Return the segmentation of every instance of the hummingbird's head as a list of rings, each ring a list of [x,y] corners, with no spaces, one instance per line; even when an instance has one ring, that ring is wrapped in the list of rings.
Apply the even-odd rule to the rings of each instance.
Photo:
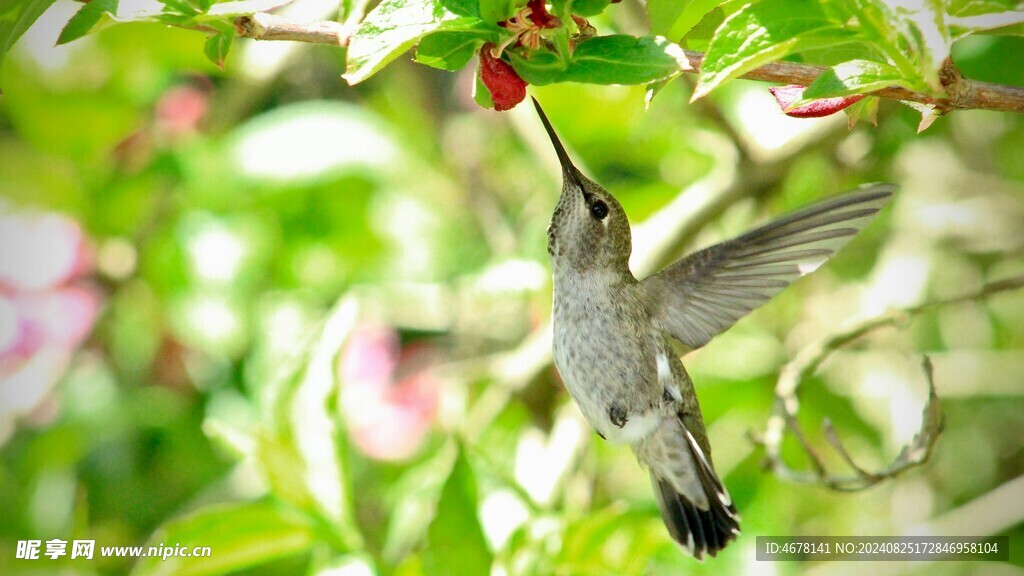
[[[553,262],[560,266],[567,266],[579,272],[606,270],[616,272],[628,272],[628,262],[631,251],[631,236],[629,224],[625,213],[618,201],[605,189],[582,174],[572,163],[538,102],[534,98],[534,104],[554,147],[562,168],[563,178],[562,192],[548,228],[548,250]]]

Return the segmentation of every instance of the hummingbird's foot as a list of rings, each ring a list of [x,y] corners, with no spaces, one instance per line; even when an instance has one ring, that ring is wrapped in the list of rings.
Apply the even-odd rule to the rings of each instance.
[[[620,429],[624,427],[628,419],[626,411],[621,406],[614,404],[609,407],[609,417],[611,422]]]

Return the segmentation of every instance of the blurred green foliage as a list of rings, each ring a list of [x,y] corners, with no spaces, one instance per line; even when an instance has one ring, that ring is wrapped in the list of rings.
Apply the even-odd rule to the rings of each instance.
[[[93,240],[93,281],[106,298],[100,322],[44,405],[22,418],[0,454],[0,573],[273,574],[843,574],[863,565],[757,564],[752,558],[756,535],[889,535],[928,524],[949,533],[1010,535],[1010,563],[871,564],[878,573],[979,574],[1024,572],[1021,478],[1024,474],[1024,299],[1014,293],[934,310],[856,342],[836,355],[802,391],[801,421],[821,447],[820,422],[829,417],[861,463],[870,469],[888,462],[916,430],[925,393],[918,356],[931,354],[947,426],[932,462],[867,492],[849,495],[781,481],[760,468],[761,454],[746,436],[769,416],[778,369],[800,349],[851,318],[970,291],[1024,270],[1024,117],[986,112],[957,112],[918,136],[915,111],[882,102],[877,126],[784,118],[762,84],[728,83],[694,106],[687,80],[671,82],[645,113],[641,88],[558,85],[534,90],[584,172],[614,191],[636,225],[687,193],[698,202],[694,183],[730,176],[736,192],[679,244],[691,249],[737,233],[757,222],[867,181],[898,181],[903,189],[887,214],[825,267],[686,360],[701,398],[717,465],[743,517],[744,535],[717,558],[698,564],[674,546],[663,528],[646,478],[627,449],[603,443],[584,426],[543,357],[550,293],[544,232],[559,189],[555,159],[529,109],[499,114],[477,108],[469,96],[473,72],[445,73],[400,59],[355,88],[343,84],[343,59],[336,48],[236,42],[222,71],[204,59],[202,34],[148,24],[113,27],[53,49],[53,40],[78,5],[60,1],[11,52],[0,73],[0,191],[7,211],[56,211],[77,219]],[[211,546],[212,558],[16,560],[17,540],[94,539],[99,546]],[[957,64],[968,76],[1006,83],[1020,78],[1020,37],[991,35],[956,47]],[[797,444],[787,440],[783,452],[794,468],[806,465]],[[539,368],[517,379],[518,370],[539,357]]]

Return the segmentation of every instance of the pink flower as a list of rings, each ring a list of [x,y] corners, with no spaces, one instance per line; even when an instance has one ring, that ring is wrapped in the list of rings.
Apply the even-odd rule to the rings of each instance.
[[[341,409],[354,442],[361,451],[370,457],[383,460],[401,460],[411,457],[420,448],[436,417],[439,387],[438,382],[424,369],[434,357],[434,351],[426,345],[414,345],[402,349],[395,331],[389,327],[362,325],[353,331],[340,359],[340,374],[342,382]]]
[[[176,86],[170,89],[161,96],[155,107],[155,118],[157,126],[171,137],[178,137],[191,134],[199,131],[200,124],[208,112],[211,88],[207,79],[205,85],[198,80],[194,83]]]
[[[19,214],[0,214],[0,311],[0,443],[12,432],[17,419],[32,413],[44,400],[65,371],[73,353],[90,333],[100,304],[98,293],[76,280],[91,268],[84,235],[79,225],[69,218],[54,214]]]

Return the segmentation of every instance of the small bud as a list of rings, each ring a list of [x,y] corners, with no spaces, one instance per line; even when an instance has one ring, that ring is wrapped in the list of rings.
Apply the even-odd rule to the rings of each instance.
[[[793,108],[789,107],[801,100],[806,87],[798,84],[778,87],[768,88],[786,115],[797,118],[810,118],[823,117],[836,113],[866,97],[864,94],[840,97],[818,99],[804,105]]]

